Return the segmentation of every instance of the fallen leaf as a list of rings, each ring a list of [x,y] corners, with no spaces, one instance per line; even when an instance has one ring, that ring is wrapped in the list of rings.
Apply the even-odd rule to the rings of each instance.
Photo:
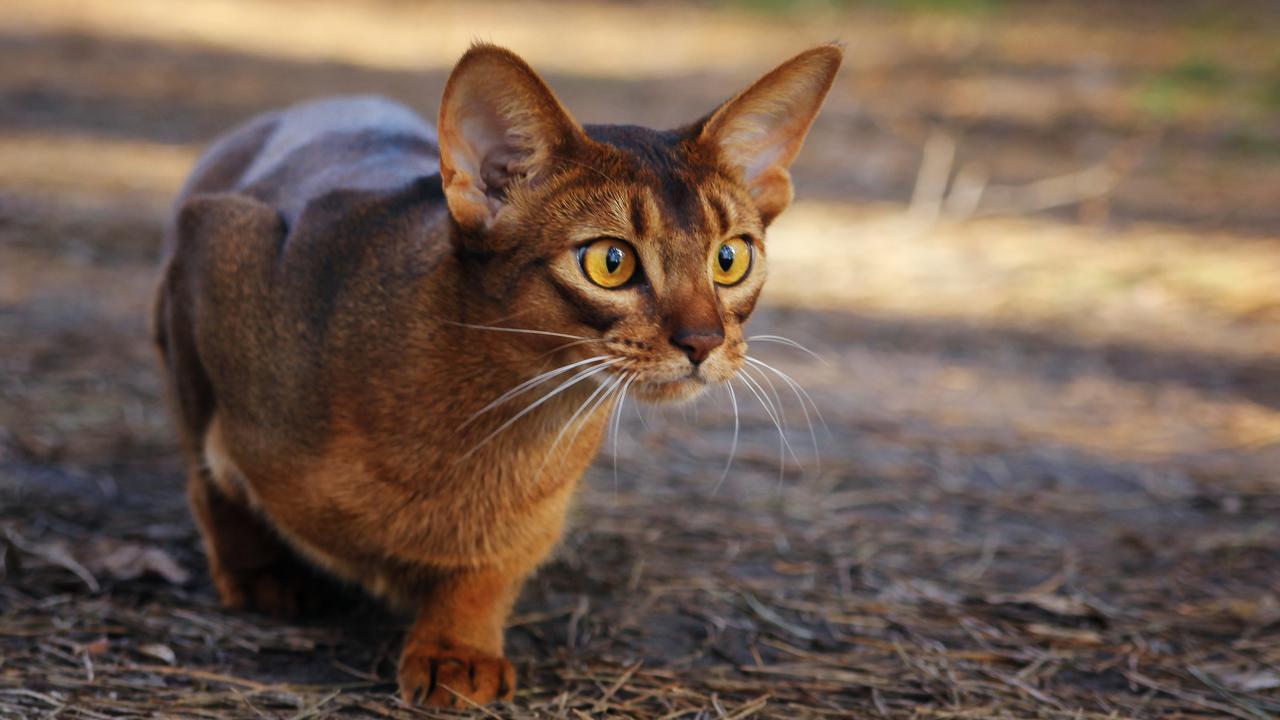
[[[137,651],[141,654],[157,659],[171,666],[176,665],[176,656],[173,650],[168,646],[161,644],[149,644],[138,647]]]
[[[1242,599],[1227,602],[1227,611],[1236,618],[1247,623],[1261,625],[1268,625],[1280,620],[1280,603],[1274,595],[1267,594],[1255,599]]]
[[[133,580],[148,574],[158,576],[173,584],[185,584],[191,575],[183,568],[165,551],[157,547],[106,538],[95,540],[81,555],[83,564],[93,572],[106,574],[118,580]]]
[[[1020,593],[1018,594],[997,594],[989,595],[983,598],[986,603],[994,605],[1010,604],[1021,605],[1030,605],[1055,615],[1066,617],[1090,617],[1098,614],[1086,601],[1076,597],[1042,593]]]
[[[100,638],[91,642],[79,646],[79,651],[91,656],[103,654],[109,650],[109,642],[107,638]]]
[[[67,541],[60,539],[38,543],[31,543],[19,537],[13,533],[8,533],[7,540],[10,544],[30,556],[38,559],[48,564],[65,569],[78,577],[88,588],[92,592],[100,591],[100,586],[94,574],[80,563],[71,553]]]
[[[1223,684],[1232,689],[1245,692],[1253,692],[1280,688],[1280,672],[1268,669],[1259,669],[1254,671],[1220,672],[1214,673]]]

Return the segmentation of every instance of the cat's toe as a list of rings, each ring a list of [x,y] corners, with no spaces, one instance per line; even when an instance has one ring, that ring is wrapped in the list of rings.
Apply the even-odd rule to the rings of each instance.
[[[515,674],[513,666],[505,658],[488,654],[467,646],[442,644],[432,645],[417,644],[407,647],[401,659],[399,673],[399,684],[402,697],[406,702],[438,707],[467,708],[473,704],[483,704],[513,698],[515,686]]]

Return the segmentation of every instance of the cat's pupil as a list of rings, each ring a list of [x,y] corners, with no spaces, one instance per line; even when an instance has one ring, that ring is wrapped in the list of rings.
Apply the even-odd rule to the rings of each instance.
[[[728,272],[733,265],[735,258],[735,252],[733,248],[727,245],[722,245],[719,250],[718,257],[718,261],[721,271]]]
[[[610,247],[607,251],[605,261],[607,271],[611,274],[615,272],[622,263],[624,257],[622,250],[616,247]]]

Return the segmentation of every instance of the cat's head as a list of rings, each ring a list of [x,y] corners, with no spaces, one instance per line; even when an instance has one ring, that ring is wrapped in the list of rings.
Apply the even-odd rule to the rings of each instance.
[[[574,336],[585,340],[557,350],[565,361],[601,357],[614,377],[626,377],[637,397],[650,400],[690,398],[711,383],[728,381],[743,365],[746,346],[742,330],[763,286],[767,265],[766,227],[790,204],[792,188],[788,171],[832,83],[843,55],[838,45],[818,46],[787,61],[705,117],[677,130],[657,131],[631,126],[582,126],[569,115],[546,84],[516,54],[482,43],[471,48],[460,60],[446,85],[439,120],[442,181],[462,256],[476,271],[472,278],[505,314],[493,324]],[[560,337],[528,334],[528,343],[543,348],[569,344]]]

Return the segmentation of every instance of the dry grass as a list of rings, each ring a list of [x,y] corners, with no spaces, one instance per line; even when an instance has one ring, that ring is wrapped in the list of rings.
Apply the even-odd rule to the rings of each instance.
[[[704,6],[428,6],[392,2],[289,4],[199,0],[174,13],[146,1],[6,3],[0,10],[0,438],[0,717],[428,717],[394,699],[394,664],[403,620],[346,594],[327,614],[293,623],[218,610],[180,489],[181,473],[143,330],[160,222],[190,160],[214,132],[263,108],[325,92],[385,92],[431,112],[447,64],[473,35],[508,42],[550,71],[568,106],[591,118],[669,124],[699,114],[774,56],[839,30],[852,42],[850,66],[796,173],[802,199],[770,234],[771,283],[752,330],[785,334],[815,349],[825,363],[783,347],[753,343],[753,354],[800,379],[821,406],[816,463],[800,407],[780,384],[794,461],[758,402],[743,391],[742,440],[725,485],[714,491],[734,427],[726,396],[715,395],[691,408],[626,410],[619,446],[607,448],[588,478],[565,545],[523,595],[507,637],[522,678],[516,702],[471,714],[506,717],[1272,718],[1280,714],[1280,264],[1275,163],[1233,150],[1232,131],[1249,130],[1247,84],[1269,72],[1265,45],[1278,17],[1258,10],[1246,23],[1205,22],[1190,3],[1119,17],[1048,2],[989,15],[897,13],[881,9],[778,16]],[[954,171],[1006,189],[1088,168],[1137,137],[1144,153],[1105,194],[1067,209],[977,218],[909,206],[926,142],[941,128],[955,141]],[[1142,109],[1141,87],[1194,52],[1223,66],[1236,83],[1160,119]]]

